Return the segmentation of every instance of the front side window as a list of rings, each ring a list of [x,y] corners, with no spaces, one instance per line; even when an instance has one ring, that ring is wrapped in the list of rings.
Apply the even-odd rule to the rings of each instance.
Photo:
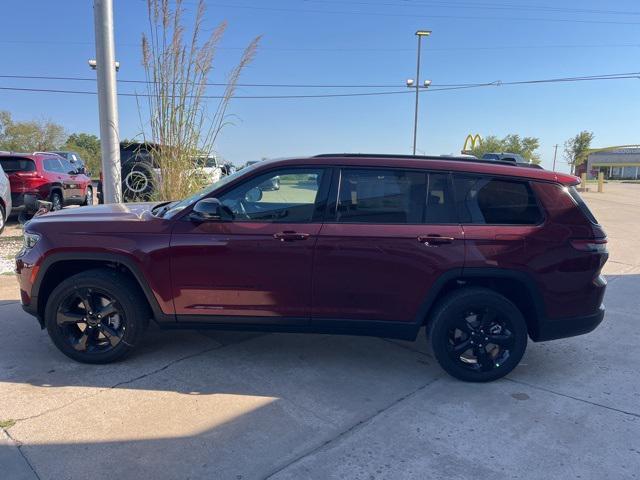
[[[533,192],[528,182],[522,181],[493,178],[489,176],[460,176],[455,177],[454,182],[459,214],[462,223],[475,224],[514,225],[536,225],[542,221],[542,215]]]
[[[312,222],[319,190],[325,173],[324,169],[313,168],[305,169],[284,169],[257,176],[245,182],[219,197],[228,220],[239,221],[249,221],[295,223]]]
[[[427,174],[423,172],[383,169],[342,169],[336,211],[336,221],[343,223],[407,224],[416,224],[423,223],[425,209],[427,185]]]

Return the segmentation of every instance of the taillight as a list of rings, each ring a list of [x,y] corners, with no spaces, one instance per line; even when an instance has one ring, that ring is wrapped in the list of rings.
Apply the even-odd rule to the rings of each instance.
[[[601,239],[593,239],[575,240],[571,240],[571,244],[573,248],[580,251],[584,251],[594,253],[607,253],[607,241],[606,237]]]
[[[33,179],[44,178],[36,171],[30,171],[26,172],[15,172],[14,174],[16,177],[23,178]]]

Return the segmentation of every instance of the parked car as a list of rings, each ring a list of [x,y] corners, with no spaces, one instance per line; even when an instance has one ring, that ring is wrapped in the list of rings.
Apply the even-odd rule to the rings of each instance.
[[[90,177],[91,177],[91,172],[89,172],[86,166],[86,162],[82,158],[77,152],[69,151],[55,151],[53,152],[70,161],[75,170]]]
[[[39,200],[51,201],[53,210],[58,210],[67,205],[93,205],[93,189],[90,178],[76,170],[69,160],[52,153],[35,153],[31,154],[11,153],[0,154],[0,163],[10,180],[13,210],[18,211],[24,207],[25,195],[30,194]]]
[[[4,229],[8,218],[11,212],[12,208],[12,204],[10,184],[9,177],[5,173],[3,169],[0,163],[0,235]]]
[[[524,166],[532,168],[536,168],[541,169],[541,166],[525,159],[522,155],[514,153],[485,153],[482,157],[483,160],[497,161],[508,162],[514,164],[518,166]]]
[[[151,197],[160,178],[161,173],[156,162],[153,157],[153,153],[163,147],[154,143],[134,142],[134,143],[120,143],[121,171],[121,185],[124,202],[148,201]],[[215,156],[199,157],[202,162],[201,170],[197,173],[206,175],[204,181],[214,183],[224,176],[225,168],[218,165]],[[98,203],[104,203],[103,196],[103,176],[101,171],[97,189]]]
[[[414,340],[424,325],[436,359],[450,375],[468,381],[486,382],[507,375],[522,359],[529,338],[536,342],[590,333],[605,317],[602,303],[606,282],[600,272],[608,257],[606,235],[574,188],[581,181],[574,176],[489,161],[450,158],[344,154],[258,162],[182,201],[103,206],[50,213],[36,217],[25,226],[25,246],[15,261],[23,308],[35,316],[62,353],[84,363],[106,363],[122,358],[138,345],[150,320],[167,329],[206,328],[367,335]],[[277,176],[283,180],[279,191],[264,191],[259,187]]]

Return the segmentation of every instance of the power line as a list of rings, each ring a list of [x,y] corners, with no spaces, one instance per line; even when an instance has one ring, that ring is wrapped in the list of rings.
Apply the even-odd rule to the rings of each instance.
[[[437,47],[430,47],[428,52],[473,51],[535,49],[549,49],[610,48],[640,48],[640,43],[621,43],[617,44],[553,44],[543,45],[539,44],[531,45],[505,45],[483,46]],[[275,47],[261,46],[260,51],[295,52],[309,52],[318,53],[327,52],[331,53],[368,52],[414,52],[413,48],[355,47],[322,47],[318,48],[286,47]],[[59,40],[13,40],[1,39],[0,44],[21,45],[82,45],[93,46],[95,42],[90,42]],[[243,51],[246,47],[221,47],[215,47],[220,50],[226,50]],[[125,43],[118,43],[118,47],[140,47],[137,43]]]
[[[511,17],[501,16],[497,17],[483,16],[440,15],[434,14],[423,15],[396,13],[371,12],[367,11],[346,11],[326,10],[304,9],[296,9],[276,7],[268,7],[214,3],[208,3],[209,6],[214,6],[226,8],[231,8],[251,10],[287,12],[298,13],[331,14],[346,15],[371,16],[398,17],[406,17],[414,19],[432,19],[436,18],[479,21],[480,20],[517,21],[564,23],[599,24],[622,25],[640,25],[640,22],[630,22],[614,20],[595,20],[539,17],[535,18],[529,17]]]
[[[461,8],[468,9],[487,9],[548,12],[557,13],[569,13],[605,15],[640,15],[640,11],[630,11],[610,10],[555,7],[536,5],[493,3],[484,3],[429,1],[420,2],[410,1],[404,1],[397,3],[353,1],[337,0],[303,0],[306,2],[314,3],[331,4],[377,6],[385,6],[419,8],[434,7],[453,9]]]
[[[397,88],[401,85],[395,84],[299,84],[277,83],[238,83],[235,85],[239,87],[296,88]],[[596,79],[604,79],[609,77],[628,78],[636,78],[640,72],[627,72],[623,73],[591,75],[587,76],[562,77],[558,78],[537,80],[529,80],[523,82],[526,83],[542,83],[568,81],[574,81]],[[15,79],[65,81],[86,81],[95,82],[96,78],[90,77],[47,76],[31,75],[0,75],[0,78]],[[430,87],[471,87],[496,85],[500,84],[505,85],[520,84],[520,82],[503,82],[498,80],[493,82],[443,84],[433,83]],[[125,79],[119,79],[118,82],[132,84],[152,84],[153,82],[145,80]],[[228,83],[208,82],[203,85],[210,86],[228,86]]]
[[[640,71],[632,74],[612,74],[596,76],[570,77],[505,82],[500,80],[484,83],[468,84],[446,87],[440,87],[421,90],[422,93],[457,90],[486,87],[496,87],[514,85],[559,83],[589,81],[619,80],[626,79],[640,79]],[[375,96],[401,95],[414,93],[410,90],[397,90],[399,91],[322,94],[288,95],[245,95],[233,96],[237,99],[296,99]],[[52,89],[17,87],[0,87],[1,91],[15,91],[72,94],[81,94],[96,95],[95,91]],[[149,94],[126,93],[117,94],[123,97],[153,97]],[[199,98],[208,99],[222,99],[224,95],[204,95]]]

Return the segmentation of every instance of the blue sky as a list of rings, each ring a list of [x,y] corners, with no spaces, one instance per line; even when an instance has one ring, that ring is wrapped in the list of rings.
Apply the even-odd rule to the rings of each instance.
[[[210,81],[223,81],[246,45],[256,34],[263,34],[263,42],[254,63],[243,73],[243,83],[343,84],[396,84],[401,91],[406,79],[415,75],[416,40],[414,34],[417,29],[431,29],[434,35],[423,42],[422,72],[436,85],[594,75],[640,71],[640,6],[636,0],[609,1],[479,0],[209,0],[206,22],[209,29],[224,19],[230,23]],[[595,146],[640,143],[640,79],[481,88],[426,93],[421,98],[418,150],[431,154],[458,153],[467,133],[505,135],[509,133],[540,137],[543,163],[550,167],[554,147],[585,128],[595,133]],[[235,99],[230,107],[235,123],[224,131],[217,148],[223,157],[238,164],[258,158],[334,152],[410,152],[412,140],[413,95],[386,96],[321,99]],[[92,1],[88,0],[1,0],[0,16],[3,20],[0,41],[1,74],[93,77],[86,60],[94,58]],[[98,133],[97,100],[95,96],[0,91],[0,109],[10,110],[16,119],[51,118],[64,125],[67,130]],[[139,39],[146,26],[146,0],[114,0],[117,58],[121,64],[119,79],[143,79]],[[0,79],[0,87],[22,87],[94,90],[93,82]],[[239,88],[238,95],[329,93],[392,90],[396,88],[348,89],[254,88]],[[132,138],[141,130],[135,98],[119,98],[121,135]],[[134,92],[132,84],[119,84],[119,92]],[[190,11],[196,6],[187,1]]]

